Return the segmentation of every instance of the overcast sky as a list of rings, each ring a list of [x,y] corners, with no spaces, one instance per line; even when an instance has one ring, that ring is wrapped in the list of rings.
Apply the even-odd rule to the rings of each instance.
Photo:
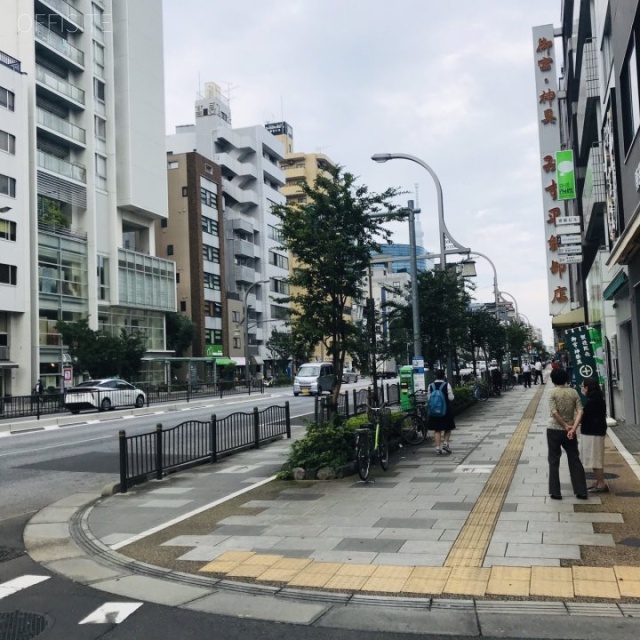
[[[295,151],[325,153],[376,192],[392,186],[413,192],[401,200],[413,199],[418,184],[421,229],[427,251],[438,252],[437,203],[434,182],[424,168],[405,159],[378,165],[369,159],[374,152],[399,152],[419,157],[431,166],[442,184],[446,225],[457,242],[487,255],[496,265],[499,289],[515,296],[521,313],[542,330],[545,342],[553,344],[547,296],[544,225],[542,208],[531,27],[560,23],[561,0],[233,0],[229,2],[206,0],[164,0],[167,132],[173,132],[176,125],[192,123],[198,87],[212,80],[229,92],[234,128],[285,120],[293,127]],[[493,301],[493,271],[487,260],[477,258],[476,299],[485,302]],[[408,242],[408,224],[393,223],[395,242]]]

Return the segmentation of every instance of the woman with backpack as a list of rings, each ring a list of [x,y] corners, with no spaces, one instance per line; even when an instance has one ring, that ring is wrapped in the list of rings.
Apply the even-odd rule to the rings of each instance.
[[[433,430],[435,434],[436,455],[440,455],[444,452],[448,454],[452,452],[449,444],[451,432],[455,427],[452,408],[450,403],[454,400],[454,395],[450,384],[446,381],[444,370],[440,369],[436,371],[436,380],[429,385],[427,389],[428,429]]]

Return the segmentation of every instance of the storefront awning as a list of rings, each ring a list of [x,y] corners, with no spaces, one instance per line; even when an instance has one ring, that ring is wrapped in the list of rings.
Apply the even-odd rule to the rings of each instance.
[[[628,277],[624,271],[620,271],[605,289],[603,292],[603,298],[608,301],[614,300],[628,282]]]
[[[259,356],[251,356],[251,360],[252,364],[257,365],[263,365],[263,359]]]
[[[226,357],[218,357],[213,359],[216,365],[219,366],[235,366],[237,365],[237,361],[235,359],[231,359]]]
[[[560,328],[584,325],[585,323],[585,315],[583,306],[568,312],[554,316],[552,320],[552,328]]]
[[[234,356],[233,358],[234,362],[235,360],[236,366],[244,367],[245,365],[245,359],[244,357],[240,357]]]

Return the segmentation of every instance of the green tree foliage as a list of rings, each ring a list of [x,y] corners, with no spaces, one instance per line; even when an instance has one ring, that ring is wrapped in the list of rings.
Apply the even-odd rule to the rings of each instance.
[[[525,349],[525,345],[531,340],[531,332],[529,326],[521,322],[515,322],[507,326],[506,330],[507,346],[512,358],[517,358],[519,359]]]
[[[371,214],[392,211],[396,208],[390,200],[400,193],[395,189],[388,189],[380,194],[369,193],[367,186],[357,186],[355,176],[338,167],[318,177],[313,185],[302,184],[305,201],[273,207],[273,213],[279,218],[283,249],[287,249],[295,261],[289,281],[291,287],[289,296],[285,300],[291,303],[292,313],[291,323],[294,333],[306,343],[314,346],[323,341],[327,353],[333,362],[338,382],[333,395],[334,405],[337,400],[346,352],[356,351],[362,341],[361,328],[351,322],[349,310],[350,304],[363,300],[362,279],[369,264],[371,255],[379,252],[380,244],[389,240],[391,232],[384,228],[380,218],[372,218]]]
[[[188,350],[192,346],[195,335],[195,325],[190,318],[174,312],[166,313],[166,336],[167,348],[174,351],[177,357],[183,356]]]
[[[70,224],[69,220],[61,209],[60,202],[45,196],[38,196],[39,200],[39,221],[45,224],[58,227],[69,228]]]
[[[482,310],[480,311],[468,312],[468,322],[466,339],[462,345],[471,355],[474,368],[476,361],[475,357],[478,350],[483,351],[485,363],[494,358],[500,363],[504,359],[506,343],[506,329],[495,317],[493,313]]]
[[[134,379],[141,369],[142,365],[142,358],[145,352],[144,336],[138,332],[128,332],[122,328],[119,336],[113,336],[100,331],[94,331],[89,326],[88,317],[74,323],[58,322],[56,328],[61,335],[64,343],[68,350],[77,371],[88,372],[91,378],[120,377],[130,380]]]

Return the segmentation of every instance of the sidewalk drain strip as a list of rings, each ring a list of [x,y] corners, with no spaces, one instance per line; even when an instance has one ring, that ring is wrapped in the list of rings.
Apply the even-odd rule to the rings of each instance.
[[[479,497],[467,520],[454,543],[444,564],[445,567],[482,567],[489,544],[517,466],[542,395],[542,386],[529,403],[521,419]]]

